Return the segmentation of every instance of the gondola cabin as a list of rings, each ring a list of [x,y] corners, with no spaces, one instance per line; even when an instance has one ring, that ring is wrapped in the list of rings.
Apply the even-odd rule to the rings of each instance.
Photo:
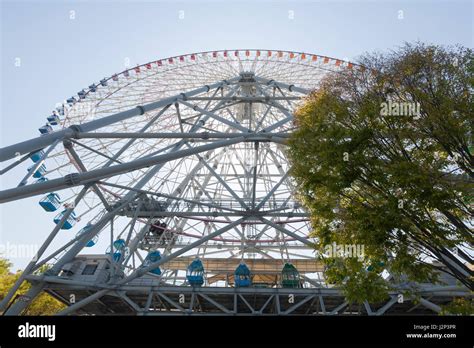
[[[46,124],[45,125],[41,127],[38,129],[41,134],[41,135],[45,135],[51,133],[53,130],[51,126],[52,125]]]
[[[380,271],[385,265],[386,264],[382,261],[378,261],[373,264],[371,264],[367,267],[367,271],[371,272],[376,271]]]
[[[196,258],[196,259],[192,261],[190,265],[188,266],[186,276],[188,283],[192,286],[200,286],[204,284],[204,268],[202,262],[199,258]]]
[[[235,285],[237,287],[249,287],[251,284],[251,274],[250,270],[246,264],[244,263],[240,263],[238,267],[236,269],[234,273]]]
[[[42,149],[31,154],[30,157],[31,160],[36,163],[37,162],[41,160],[44,154],[44,152]]]
[[[125,240],[123,239],[118,239],[113,242],[113,245],[115,249],[120,250],[124,248],[125,248],[126,244]]]
[[[43,164],[41,164],[36,170],[33,174],[32,176],[37,179],[43,177],[43,176],[46,171],[46,166]],[[28,168],[28,172],[31,172],[33,170],[34,166],[35,165],[33,165]]]
[[[97,235],[92,238],[86,243],[85,247],[92,247],[97,243],[99,236]]]
[[[65,109],[64,104],[56,108],[57,113],[61,116],[64,116],[65,114]]]
[[[76,221],[76,217],[74,212],[72,212],[66,220],[61,227],[61,229],[66,229],[66,230],[70,229],[75,225]],[[53,221],[57,224],[60,222],[67,210],[64,210],[57,215],[56,216]]]
[[[112,255],[113,261],[118,262],[119,262],[128,255],[128,248],[126,248],[126,244],[125,240],[121,239],[118,239],[113,242],[113,251]],[[109,246],[106,252],[106,254],[111,254],[111,250],[110,246]]]
[[[51,114],[51,115],[47,117],[47,120],[50,125],[58,125],[60,123],[60,119],[58,114],[54,113]]]
[[[40,200],[39,204],[45,211],[50,212],[56,211],[59,207],[61,203],[59,194],[54,193],[49,193],[44,197]]]
[[[295,266],[290,263],[285,263],[282,270],[281,275],[281,283],[282,287],[287,288],[297,288],[301,287],[301,282],[299,273]]]
[[[36,183],[42,183],[48,181],[48,178],[44,177],[43,177],[39,178],[39,179],[34,182]]]
[[[84,227],[77,233],[76,237],[78,237],[83,234],[89,231],[93,226],[91,223],[89,223]],[[93,247],[97,242],[99,237],[100,236],[96,235],[88,241],[85,246],[86,247]]]
[[[144,261],[143,266],[146,267],[153,263],[157,262],[161,259],[161,255],[159,251],[157,250],[149,252]],[[156,275],[161,275],[161,269],[158,267],[156,267],[156,268],[149,271],[151,273],[152,273]]]
[[[159,221],[157,222],[156,222],[150,226],[149,231],[153,234],[157,236],[161,236],[166,229],[167,228],[167,224],[165,223],[160,223]]]
[[[122,258],[123,254],[122,251],[115,251],[113,254],[113,260],[116,262],[120,262]]]

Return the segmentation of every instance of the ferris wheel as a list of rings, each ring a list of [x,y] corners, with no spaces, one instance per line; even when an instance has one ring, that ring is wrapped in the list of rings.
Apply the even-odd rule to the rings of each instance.
[[[295,186],[289,174],[290,167],[285,152],[286,140],[294,128],[293,115],[305,96],[317,87],[328,73],[360,68],[349,62],[308,53],[267,50],[247,50],[243,49],[196,53],[162,59],[131,68],[93,83],[59,105],[39,125],[39,138],[7,147],[0,151],[1,160],[14,160],[10,167],[25,165],[25,175],[17,187],[0,193],[0,202],[38,195],[38,208],[51,216],[52,239],[62,230],[71,230],[70,239],[62,248],[50,251],[47,242],[40,251],[45,254],[28,271],[33,271],[43,264],[51,264],[51,275],[57,275],[79,253],[109,255],[120,268],[123,279],[152,272],[164,284],[185,284],[192,280],[169,266],[176,257],[190,261],[209,260],[234,260],[243,264],[256,261],[300,264],[304,269],[306,260],[314,260],[308,215],[295,198]],[[217,286],[227,279],[209,268],[205,285]],[[318,281],[317,270],[308,266],[305,278],[310,286]],[[260,282],[269,280],[262,274]]]

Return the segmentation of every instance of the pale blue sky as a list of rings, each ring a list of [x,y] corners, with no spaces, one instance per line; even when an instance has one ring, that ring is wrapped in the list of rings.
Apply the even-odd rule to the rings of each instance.
[[[241,48],[263,48],[301,51],[341,58],[352,59],[367,51],[385,51],[415,40],[438,44],[459,44],[473,48],[473,1],[467,1],[271,1],[10,1],[1,1],[0,147],[39,135],[37,130],[56,103],[75,94],[79,90],[104,77],[124,69],[124,62],[128,57],[131,66],[174,55],[211,50]],[[0,244],[13,243],[26,243],[41,244],[52,228],[51,218],[37,204],[39,196],[0,206]],[[0,179],[1,190],[16,185],[24,173],[24,168]],[[16,268],[24,267],[28,259],[12,259]],[[21,66],[15,66],[16,57],[21,60]]]

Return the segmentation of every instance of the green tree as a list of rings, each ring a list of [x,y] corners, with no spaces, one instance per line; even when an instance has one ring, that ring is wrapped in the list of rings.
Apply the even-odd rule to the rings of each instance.
[[[65,305],[48,294],[46,293],[42,293],[36,297],[23,314],[26,315],[53,315],[66,307]],[[3,258],[0,258],[0,301],[3,299],[19,277],[22,272],[11,273],[10,270],[12,265],[9,261]],[[29,289],[31,284],[24,282],[15,295],[24,295]],[[39,271],[42,272],[46,270],[45,267]]]
[[[319,89],[311,94],[295,115],[298,127],[289,142],[289,155],[300,198],[309,211],[317,249],[326,264],[328,281],[342,287],[350,301],[379,300],[387,295],[389,284],[382,279],[383,270],[388,270],[394,279],[410,287],[417,282],[436,282],[438,273],[432,263],[426,261],[428,257],[444,264],[443,270],[453,275],[469,288],[473,288],[472,270],[457,260],[456,253],[473,263],[460,246],[473,246],[472,219],[473,215],[472,186],[474,161],[472,149],[474,60],[472,50],[461,47],[444,47],[410,43],[390,54],[371,54],[361,57],[359,64],[343,73],[330,74],[322,83]],[[337,258],[324,256],[325,246],[334,243],[341,245],[359,244],[364,246],[364,256],[359,258]]]
[[[455,298],[452,302],[442,307],[441,315],[470,315],[474,314],[474,299],[459,298]]]

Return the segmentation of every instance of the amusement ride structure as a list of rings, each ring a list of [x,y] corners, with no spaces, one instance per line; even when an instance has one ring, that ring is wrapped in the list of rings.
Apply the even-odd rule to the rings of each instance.
[[[58,106],[39,127],[40,137],[0,149],[0,160],[7,163],[1,174],[26,166],[17,186],[0,192],[1,203],[38,195],[39,208],[51,216],[51,232],[8,295],[3,299],[0,310],[9,315],[19,315],[39,293],[45,291],[69,306],[59,314],[206,315],[234,315],[435,314],[455,296],[469,296],[469,291],[446,275],[444,285],[418,284],[418,298],[403,298],[403,284],[394,284],[388,300],[382,303],[351,304],[346,301],[341,291],[325,281],[324,268],[314,252],[309,215],[297,201],[285,151],[286,141],[294,128],[293,113],[306,95],[316,88],[326,73],[363,68],[349,62],[313,54],[266,50],[229,50],[191,54],[164,59],[131,68],[92,84]],[[16,291],[25,280],[33,285],[26,295],[15,296]],[[53,249],[53,239],[68,234],[67,243]]]

